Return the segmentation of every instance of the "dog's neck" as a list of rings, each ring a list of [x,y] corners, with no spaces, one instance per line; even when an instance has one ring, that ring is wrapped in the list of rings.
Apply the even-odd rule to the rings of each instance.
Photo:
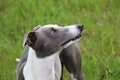
[[[55,71],[55,67],[54,64],[55,66],[55,61],[58,57],[59,59],[59,52],[56,53],[48,57],[42,58],[37,58],[36,55],[35,51],[31,48],[30,47],[28,54],[28,58],[25,66],[23,70],[23,74],[25,78],[25,80],[56,80],[55,73],[56,75]]]

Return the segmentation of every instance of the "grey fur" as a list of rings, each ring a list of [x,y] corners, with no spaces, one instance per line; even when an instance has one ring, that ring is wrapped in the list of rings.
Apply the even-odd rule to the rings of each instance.
[[[76,42],[75,44],[73,44],[64,49],[63,50],[60,55],[60,59],[62,64],[62,67],[65,66],[69,73],[72,74],[73,74],[74,77],[78,80],[85,80],[85,78],[84,74],[82,70],[82,61],[79,47]],[[62,80],[62,76],[61,79]]]
[[[26,46],[24,50],[23,54],[18,65],[17,76],[17,80],[24,80],[23,71],[23,69],[26,63],[28,55],[29,47],[30,46]]]

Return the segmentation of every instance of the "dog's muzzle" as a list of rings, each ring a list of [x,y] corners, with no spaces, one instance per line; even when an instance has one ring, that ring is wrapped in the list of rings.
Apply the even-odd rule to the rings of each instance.
[[[84,29],[84,25],[80,24],[78,25],[77,26],[77,27],[80,31],[80,33],[76,36],[75,37],[68,40],[61,44],[61,46],[63,46],[70,42],[70,41],[74,41],[80,38],[81,38],[82,35],[81,34]]]

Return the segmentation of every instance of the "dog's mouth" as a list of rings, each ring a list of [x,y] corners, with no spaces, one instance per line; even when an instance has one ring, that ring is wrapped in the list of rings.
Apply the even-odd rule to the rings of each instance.
[[[80,39],[82,35],[80,34],[77,35],[77,36],[68,40],[61,44],[61,46],[63,46],[72,41],[74,41]]]

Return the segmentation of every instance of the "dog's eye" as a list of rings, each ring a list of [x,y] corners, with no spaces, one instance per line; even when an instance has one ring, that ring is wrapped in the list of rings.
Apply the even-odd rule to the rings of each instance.
[[[58,29],[52,28],[51,27],[51,31],[56,32],[57,30]]]
[[[56,32],[57,32],[57,29],[53,28],[51,28],[50,35],[54,37]]]

